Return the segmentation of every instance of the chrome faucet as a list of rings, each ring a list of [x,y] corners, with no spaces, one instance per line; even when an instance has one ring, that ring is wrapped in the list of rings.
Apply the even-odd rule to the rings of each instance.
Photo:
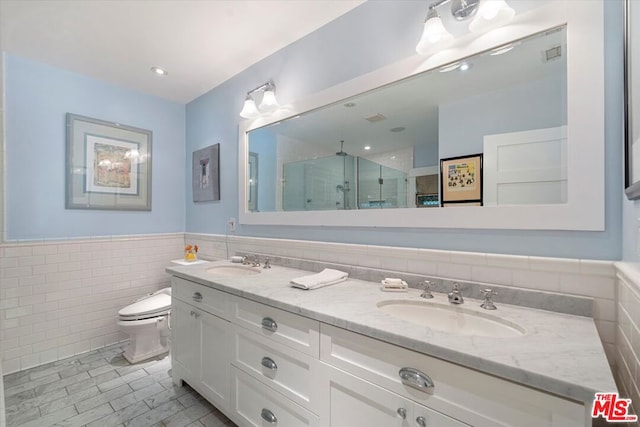
[[[459,283],[455,282],[454,283],[452,292],[448,294],[448,299],[450,303],[455,304],[463,304],[464,300],[460,291],[460,287]]]
[[[432,282],[428,280],[426,280],[422,283],[424,284],[424,289],[420,296],[420,297],[428,299],[430,299],[434,298],[433,294],[431,292],[431,288]]]
[[[271,268],[270,259],[271,258],[267,257],[266,258],[264,262],[263,268],[265,269],[269,269]]]
[[[496,310],[497,308],[494,303],[492,299],[493,296],[498,294],[497,293],[491,289],[484,289],[486,290],[481,290],[484,295],[484,301],[481,305],[481,308],[488,310]]]

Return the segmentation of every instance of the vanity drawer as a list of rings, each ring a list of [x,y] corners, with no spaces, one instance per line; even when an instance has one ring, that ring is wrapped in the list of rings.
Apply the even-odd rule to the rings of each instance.
[[[483,373],[394,345],[328,325],[321,324],[321,357],[322,361],[442,413],[455,415],[456,419],[471,425],[488,427],[517,425],[522,426],[584,426],[586,412],[584,404],[572,401]],[[403,384],[399,375],[401,368],[412,368],[430,377],[434,384],[433,389],[421,390]]]
[[[268,387],[242,371],[232,366],[232,417],[241,426],[250,426],[263,427],[268,425],[287,427],[316,427],[320,424],[318,416],[312,413]]]
[[[314,395],[317,391],[317,387],[313,387],[314,381],[317,377],[317,373],[319,361],[305,354],[276,343],[267,338],[245,329],[234,325],[233,332],[232,363],[236,366],[287,397],[296,403],[310,410],[314,411],[317,400]]]
[[[319,358],[319,322],[314,320],[249,300],[241,298],[234,297],[232,322],[278,343],[283,344],[316,358]]]
[[[172,277],[172,297],[180,300],[217,316],[228,320],[230,316],[229,313],[229,301],[230,295],[226,293],[200,284],[176,277]]]

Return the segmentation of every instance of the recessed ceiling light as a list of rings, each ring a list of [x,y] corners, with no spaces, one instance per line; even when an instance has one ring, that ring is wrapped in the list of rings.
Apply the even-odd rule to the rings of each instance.
[[[365,146],[364,145],[364,150],[370,150],[371,148],[371,146],[367,146],[369,145]]]
[[[490,51],[490,55],[495,56],[503,54],[508,52],[514,48],[515,44],[512,43],[501,47],[499,47]]]
[[[168,75],[168,72],[162,68],[158,67],[151,67],[151,71],[156,74],[165,76]]]
[[[470,64],[465,62],[459,66],[460,71],[465,71],[469,70],[470,66]]]
[[[456,69],[460,66],[460,62],[456,62],[454,63],[443,67],[438,71],[443,72],[448,72],[452,71]]]

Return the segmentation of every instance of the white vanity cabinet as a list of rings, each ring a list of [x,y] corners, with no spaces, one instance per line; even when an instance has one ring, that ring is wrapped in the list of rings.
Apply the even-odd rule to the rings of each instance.
[[[183,379],[241,427],[333,427],[378,426],[417,427],[440,426],[448,427],[469,425],[479,427],[513,426],[582,427],[589,425],[591,420],[583,402],[574,401],[386,342],[189,281],[173,277],[172,342],[173,381],[179,384]]]
[[[228,294],[175,277],[172,280],[172,312],[171,316],[172,338],[172,377],[175,384],[185,381],[222,411],[226,410],[229,405],[230,358],[229,351],[229,321],[211,313],[224,314],[227,310]]]

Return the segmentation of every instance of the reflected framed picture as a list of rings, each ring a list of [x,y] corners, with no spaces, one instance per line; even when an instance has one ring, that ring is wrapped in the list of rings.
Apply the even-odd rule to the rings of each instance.
[[[633,0],[626,0],[624,5],[625,9],[624,36],[624,94],[625,102],[624,106],[625,124],[625,192],[629,200],[640,199],[640,101],[638,97],[640,90],[640,2]]]
[[[482,206],[483,191],[482,174],[483,172],[482,167],[483,153],[465,156],[453,157],[440,160],[440,174],[441,206],[466,205],[477,205]]]
[[[152,131],[112,122],[67,113],[66,118],[66,209],[89,209],[147,211],[151,211],[151,163]]]
[[[219,157],[220,145],[219,143],[195,151],[193,152],[192,165],[192,189],[194,202],[201,202],[216,201],[220,200],[220,186],[219,182],[220,176],[219,169]]]

